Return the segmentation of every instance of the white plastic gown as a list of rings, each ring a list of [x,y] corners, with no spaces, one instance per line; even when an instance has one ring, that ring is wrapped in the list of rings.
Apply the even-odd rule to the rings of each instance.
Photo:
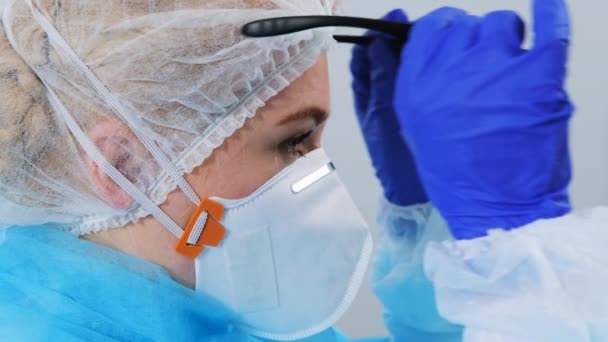
[[[493,230],[488,237],[463,241],[446,240],[447,230],[434,209],[399,208],[385,204],[381,219],[387,232],[375,272],[384,275],[373,280],[374,290],[386,306],[388,326],[397,341],[408,341],[400,338],[402,333],[408,334],[412,326],[433,333],[452,330],[440,319],[433,319],[433,312],[428,306],[406,307],[416,299],[431,303],[424,295],[428,290],[421,279],[415,287],[417,257],[423,260],[424,270],[434,287],[438,310],[445,319],[464,326],[463,342],[542,341],[587,342],[608,341],[608,299],[604,289],[608,288],[608,254],[605,246],[608,239],[608,208],[603,207],[576,212],[561,218],[538,221],[518,230],[511,231]],[[412,244],[405,221],[410,216],[415,216],[424,228],[417,239],[417,243]],[[408,255],[399,249],[414,250],[412,264],[408,263]],[[419,341],[441,341],[440,335],[431,335]]]

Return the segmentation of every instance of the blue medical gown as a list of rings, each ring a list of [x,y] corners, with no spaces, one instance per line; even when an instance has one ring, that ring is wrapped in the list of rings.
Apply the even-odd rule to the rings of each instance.
[[[398,341],[583,341],[608,341],[608,297],[603,294],[608,285],[608,256],[606,252],[608,209],[600,209],[555,220],[542,221],[516,231],[494,231],[486,238],[468,241],[453,241],[439,216],[430,206],[396,207],[385,202],[380,215],[383,231],[371,274],[372,288],[384,305],[384,316],[392,337],[362,340],[371,342]],[[165,270],[152,264],[72,236],[54,227],[9,227],[0,238],[0,341],[185,341],[260,342],[264,340],[244,334],[233,327],[234,315],[213,299],[184,287],[171,279]],[[351,341],[334,328],[300,342],[346,342]],[[456,324],[448,323],[442,316]]]

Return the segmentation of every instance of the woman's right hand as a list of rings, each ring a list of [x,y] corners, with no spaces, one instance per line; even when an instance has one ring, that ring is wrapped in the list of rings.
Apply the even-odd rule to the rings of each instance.
[[[513,11],[494,12],[480,19],[456,8],[442,8],[416,22],[401,57],[394,102],[401,131],[413,152],[426,192],[449,224],[453,234],[460,239],[470,239],[484,236],[492,228],[518,228],[539,219],[562,216],[570,211],[568,188],[571,177],[571,168],[568,144],[568,125],[574,109],[564,88],[570,36],[569,17],[565,0],[534,0],[535,46],[529,50],[521,49],[525,30],[523,22]]]

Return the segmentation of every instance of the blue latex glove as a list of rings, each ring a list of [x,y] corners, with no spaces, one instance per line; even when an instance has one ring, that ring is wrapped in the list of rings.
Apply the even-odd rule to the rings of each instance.
[[[429,202],[420,182],[410,150],[402,138],[398,122],[393,107],[393,97],[397,71],[399,67],[400,47],[389,37],[377,33],[367,32],[377,38],[368,46],[356,46],[353,50],[351,65],[356,112],[376,174],[383,188],[385,197],[394,204],[404,206]],[[403,11],[395,10],[388,14],[384,19],[401,22],[409,22]]]
[[[571,168],[568,145],[568,124],[574,109],[564,88],[569,42],[569,16],[564,0],[535,0],[534,4],[535,30],[534,47],[528,51],[521,48],[525,25],[515,13],[508,11],[494,12],[483,18],[475,17],[455,8],[443,8],[419,20],[412,30],[410,39],[402,54],[402,65],[399,71],[395,97],[395,106],[404,136],[412,149],[427,193],[449,224],[453,234],[460,239],[470,239],[486,235],[489,228],[517,228],[539,219],[562,216],[571,210],[568,196]]]

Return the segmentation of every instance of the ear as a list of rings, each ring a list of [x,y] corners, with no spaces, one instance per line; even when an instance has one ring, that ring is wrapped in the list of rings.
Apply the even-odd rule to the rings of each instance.
[[[102,122],[89,131],[89,136],[100,151],[111,164],[128,179],[132,181],[136,178],[134,173],[137,169],[136,165],[133,165],[133,156],[129,151],[134,149],[128,147],[134,143],[134,136],[126,126],[120,122],[111,120]],[[108,176],[93,160],[88,159],[87,163],[91,179],[95,189],[100,197],[113,207],[119,209],[127,209],[133,205],[134,199]]]

